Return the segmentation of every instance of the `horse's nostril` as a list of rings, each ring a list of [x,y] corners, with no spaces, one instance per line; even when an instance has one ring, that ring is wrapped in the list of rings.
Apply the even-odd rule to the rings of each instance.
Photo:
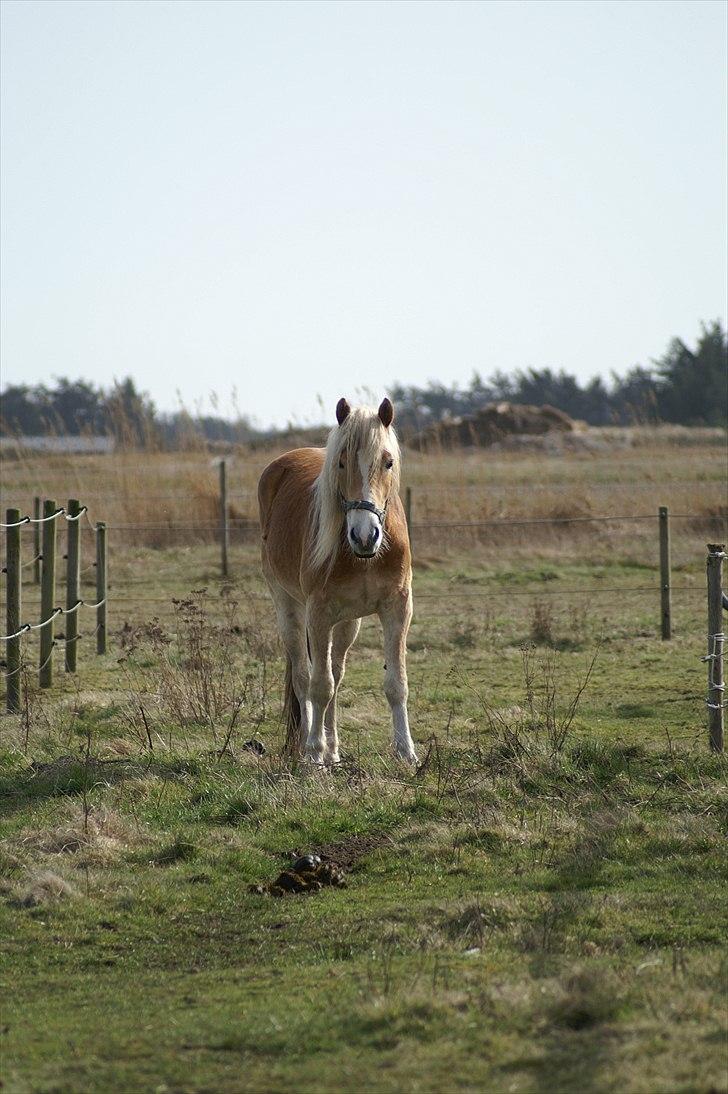
[[[379,528],[375,526],[372,533],[372,539],[375,544],[379,538],[380,532]]]

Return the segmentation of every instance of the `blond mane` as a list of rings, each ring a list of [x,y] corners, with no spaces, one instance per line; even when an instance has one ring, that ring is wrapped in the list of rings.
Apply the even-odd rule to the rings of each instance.
[[[393,428],[384,426],[374,408],[363,406],[352,409],[342,424],[333,428],[327,442],[323,468],[313,486],[313,500],[311,548],[311,564],[314,569],[330,572],[341,544],[345,542],[342,533],[345,518],[340,502],[338,483],[340,454],[346,450],[348,475],[353,475],[359,453],[363,454],[371,467],[386,449],[393,461],[391,484],[391,495],[399,491],[401,461],[399,444]],[[352,483],[346,483],[350,490]]]

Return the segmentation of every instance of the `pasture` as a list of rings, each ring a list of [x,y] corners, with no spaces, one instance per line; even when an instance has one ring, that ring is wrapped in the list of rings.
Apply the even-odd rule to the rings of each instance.
[[[1,717],[2,1080],[6,1091],[554,1091],[717,1091],[726,1089],[725,839],[728,820],[725,758],[708,752],[705,709],[705,543],[725,538],[724,446],[700,434],[643,431],[636,439],[566,456],[537,452],[424,456],[405,452],[404,484],[413,488],[415,614],[409,642],[410,719],[421,762],[414,771],[391,758],[379,626],[367,619],[351,655],[340,701],[341,766],[324,773],[280,758],[282,657],[258,563],[252,490],[271,452],[239,453],[231,465],[231,575],[221,580],[216,535],[216,467],[200,453],[7,460],[3,472],[4,503],[28,511],[34,495],[80,498],[109,528],[109,652],[104,658],[80,644],[78,676],[65,676],[59,651],[53,688],[40,692],[30,673],[22,715]],[[293,853],[326,853],[346,869],[347,887],[278,898],[249,891],[274,878]],[[659,641],[657,505],[672,511],[673,640]],[[24,618],[37,618],[37,587],[23,584]],[[533,518],[599,517],[609,522],[521,524]],[[263,757],[244,746],[251,738],[265,743]],[[38,646],[24,646],[32,666]]]

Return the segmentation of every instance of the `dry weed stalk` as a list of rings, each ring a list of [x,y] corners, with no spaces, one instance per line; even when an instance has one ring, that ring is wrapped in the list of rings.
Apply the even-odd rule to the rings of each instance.
[[[219,731],[224,734],[221,752],[229,751],[242,711],[249,712],[247,727],[257,728],[265,718],[269,693],[268,662],[273,649],[264,629],[256,626],[256,607],[243,625],[238,622],[238,602],[226,595],[222,600],[222,619],[214,622],[210,615],[210,598],[206,589],[199,589],[182,599],[173,599],[174,623],[168,632],[156,618],[124,636],[125,652],[121,662],[126,670],[130,700],[124,711],[126,724],[142,748],[154,751],[153,721],[157,722],[156,738],[164,742],[158,728],[168,727],[168,745],[171,749],[173,727],[204,726],[210,728],[216,745]]]
[[[556,667],[557,659],[554,651],[549,651],[540,658],[535,658],[533,647],[524,647],[522,651],[522,661],[528,717],[527,729],[545,736],[551,754],[561,752],[571,729],[580,701],[592,675],[599,651],[597,647],[582,677],[572,695],[562,707],[559,701]]]
[[[552,645],[554,640],[553,625],[553,605],[547,600],[536,598],[533,603],[533,611],[531,623],[531,641],[537,645]]]
[[[453,672],[461,684],[474,694],[485,717],[485,741],[483,731],[476,729],[471,738],[470,750],[476,769],[496,765],[515,765],[524,775],[526,758],[545,751],[553,758],[563,751],[575,719],[578,708],[593,672],[599,653],[598,646],[571,694],[562,699],[558,670],[558,653],[551,649],[538,654],[533,646],[523,646],[522,651],[522,670],[524,693],[523,705],[514,705],[506,709],[495,709],[485,695],[457,670]]]

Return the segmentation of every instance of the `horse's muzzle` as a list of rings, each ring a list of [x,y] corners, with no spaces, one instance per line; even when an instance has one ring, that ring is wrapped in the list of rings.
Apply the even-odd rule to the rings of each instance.
[[[379,525],[372,525],[366,539],[361,538],[356,528],[352,527],[349,532],[349,539],[354,554],[361,558],[372,558],[376,553],[381,543],[382,534]]]

